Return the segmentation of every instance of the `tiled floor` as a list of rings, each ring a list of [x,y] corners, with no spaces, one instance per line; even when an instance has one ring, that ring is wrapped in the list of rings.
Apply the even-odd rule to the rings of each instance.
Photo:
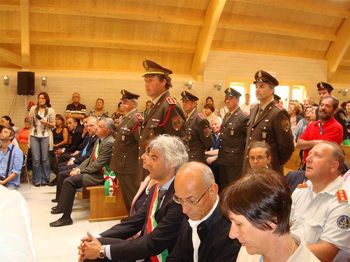
[[[51,200],[55,194],[55,187],[51,187],[47,186],[43,187],[38,187],[30,186],[26,183],[24,183],[19,190],[27,201],[31,215],[32,230],[34,245],[36,256],[38,262],[64,262],[77,261],[78,256],[77,255],[78,250],[77,247],[79,245],[81,237],[85,235],[87,231],[94,233],[100,233],[120,221],[95,222],[91,224],[88,220],[89,211],[87,200],[80,200],[76,199],[74,202],[72,217],[73,221],[73,225],[56,228],[49,227],[49,223],[54,221],[61,217],[61,214],[57,215],[53,215],[50,213],[51,207],[55,205]]]

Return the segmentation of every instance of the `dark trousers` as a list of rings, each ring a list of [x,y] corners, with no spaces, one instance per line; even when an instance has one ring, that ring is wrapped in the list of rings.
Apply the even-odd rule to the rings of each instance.
[[[79,174],[75,176],[71,176],[68,178],[64,179],[62,187],[61,193],[58,200],[58,209],[63,211],[64,215],[65,218],[70,217],[72,210],[76,189],[79,188],[83,187],[83,174]]]
[[[79,166],[75,164],[67,166],[65,162],[65,165],[63,165],[59,164],[59,171],[57,176],[56,193],[56,198],[58,201],[61,193],[61,192],[64,180],[71,175],[70,175],[70,173],[73,168]]]
[[[132,201],[138,190],[140,184],[139,181],[137,172],[133,173],[135,174],[118,173],[118,181],[119,181],[124,200],[126,206],[129,211],[131,206]]]
[[[219,168],[219,190],[220,192],[229,184],[237,180],[241,177],[242,171],[242,165],[236,165],[230,166],[220,165]]]

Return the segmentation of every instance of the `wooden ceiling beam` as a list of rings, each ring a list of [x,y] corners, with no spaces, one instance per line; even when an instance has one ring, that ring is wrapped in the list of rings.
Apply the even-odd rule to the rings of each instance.
[[[194,78],[197,79],[201,77],[203,73],[205,64],[207,61],[209,52],[218,24],[226,2],[226,0],[210,0],[207,10],[203,26],[198,39],[196,51],[194,57],[191,68],[191,73]]]
[[[13,52],[12,52],[0,47],[0,57],[5,61],[18,66],[22,66],[22,62],[21,57]]]
[[[233,2],[239,2],[253,4],[259,6],[260,9],[263,9],[262,6],[272,7],[292,10],[296,11],[328,16],[333,17],[346,18],[350,16],[350,11],[345,8],[332,5],[318,1],[317,3],[308,1],[301,1],[297,2],[294,0],[263,0],[230,0]]]
[[[343,66],[350,67],[350,59],[343,59],[342,61],[341,59],[340,65]]]
[[[327,52],[326,57],[328,61],[328,75],[330,76],[335,73],[341,61],[350,45],[350,19],[345,19],[340,27],[338,31],[336,40],[332,43],[328,51]]]
[[[20,7],[17,5],[1,4],[0,5],[0,11],[3,11],[16,12],[20,11]]]
[[[245,16],[236,15],[233,17],[222,17],[218,27],[224,29],[244,31],[278,35],[303,38],[329,41],[333,41],[336,39],[336,35],[332,31],[331,29],[309,25],[293,23],[288,23],[273,21],[261,21],[261,19],[254,18]]]
[[[29,0],[21,0],[20,3],[20,7],[21,37],[21,50],[22,64],[22,68],[27,69],[30,67],[30,38],[29,17]]]

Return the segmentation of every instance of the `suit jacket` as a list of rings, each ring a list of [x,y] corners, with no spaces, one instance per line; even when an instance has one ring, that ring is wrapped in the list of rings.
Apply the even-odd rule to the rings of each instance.
[[[225,115],[221,128],[220,139],[220,145],[217,162],[219,165],[230,166],[240,166],[240,170],[243,164],[244,158],[244,153],[247,134],[247,125],[249,117],[244,114],[242,110],[238,107],[236,111],[228,117]]]
[[[209,218],[198,225],[197,230],[199,237],[201,241],[198,252],[198,261],[203,262],[226,262],[235,262],[241,246],[237,239],[233,240],[229,238],[229,233],[231,224],[230,221],[225,218],[220,211],[219,206],[217,206],[213,213]],[[192,229],[189,224],[187,218],[185,218],[182,224],[177,242],[172,252],[167,258],[167,262],[193,262],[193,254]]]
[[[79,167],[80,171],[83,175],[83,187],[93,185],[103,184],[104,181],[102,168],[106,165],[109,165],[111,157],[111,153],[114,140],[113,136],[109,135],[100,142],[99,141],[99,139],[96,141],[91,155],[85,160],[81,163]],[[94,153],[96,146],[100,143],[99,148],[99,154],[96,160],[93,159]]]
[[[197,112],[196,108],[191,115],[186,121],[185,128],[186,132],[186,136],[184,138],[189,150],[189,161],[199,161],[205,163],[205,150],[209,149],[213,146],[214,142],[211,131],[210,124],[208,120],[200,113]]]
[[[137,167],[138,157],[138,146],[140,127],[139,121],[136,115],[137,111],[135,110],[123,118],[120,123],[114,135],[115,139],[112,151],[112,156],[110,166],[111,170],[115,171],[118,174],[122,173],[131,174],[136,174],[138,166]]]
[[[294,139],[291,127],[289,115],[286,110],[277,106],[274,101],[267,105],[263,112],[258,117],[254,122],[260,106],[258,105],[251,109],[251,113],[249,122],[246,147],[246,153],[248,148],[249,143],[253,141],[264,141],[271,146],[272,168],[282,174],[283,174],[283,166],[290,158],[294,150]],[[246,157],[244,161],[248,161]]]
[[[74,131],[70,134],[71,136],[70,144],[65,147],[65,152],[69,152],[72,153],[77,150],[78,150],[80,144],[82,143],[83,139],[82,135],[83,131],[83,127],[80,125],[78,125]]]
[[[75,157],[74,164],[80,164],[91,155],[93,149],[96,141],[98,139],[97,135],[96,135],[92,137],[90,135],[86,135],[82,144],[80,151]],[[86,146],[87,146],[86,154],[84,156],[82,155],[83,151]]]
[[[172,197],[174,193],[174,187],[172,183],[165,195],[162,205],[156,213],[155,218],[158,224],[156,228],[148,235],[146,231],[147,220],[151,203],[152,197],[154,193],[155,185],[150,189],[149,196],[144,205],[133,215],[124,220],[119,224],[106,231],[101,234],[102,237],[98,239],[103,245],[110,244],[111,246],[111,251],[112,261],[127,260],[133,260],[145,258],[147,262],[151,256],[157,255],[167,248],[170,254],[178,236],[180,226],[184,217],[181,206],[173,201]],[[141,236],[133,240],[126,240],[134,235],[140,231],[141,231]]]

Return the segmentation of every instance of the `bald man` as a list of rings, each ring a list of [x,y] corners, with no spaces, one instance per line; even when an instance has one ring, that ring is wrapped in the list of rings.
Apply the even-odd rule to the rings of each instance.
[[[219,197],[218,194],[218,186],[215,182],[213,174],[210,168],[205,164],[198,162],[188,162],[181,167],[176,176],[174,184],[175,192],[173,199],[176,203],[181,204],[183,213],[187,216],[182,223],[178,239],[174,249],[167,259],[167,261],[199,261],[203,262],[222,261],[235,261],[240,248],[240,243],[236,240],[229,239],[230,222],[222,215],[218,206]]]

